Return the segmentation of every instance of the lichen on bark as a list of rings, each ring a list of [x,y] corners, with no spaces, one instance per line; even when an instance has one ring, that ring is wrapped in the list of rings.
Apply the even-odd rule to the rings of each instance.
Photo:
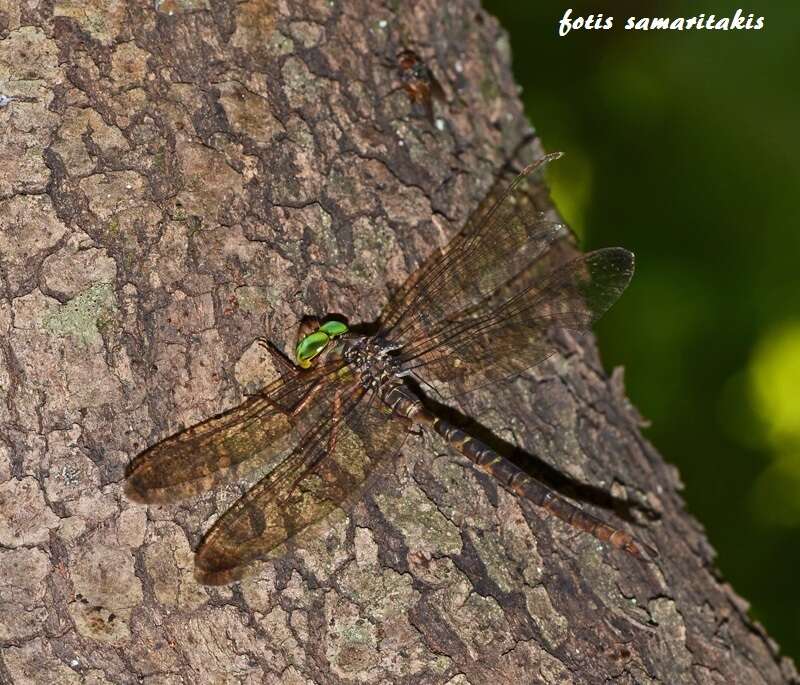
[[[0,111],[0,595],[0,681],[18,683],[457,683],[540,682],[797,683],[796,672],[713,569],[713,554],[698,524],[683,511],[677,476],[639,435],[640,419],[624,398],[620,373],[605,376],[590,339],[563,338],[564,354],[507,385],[465,397],[459,407],[487,430],[579,480],[655,510],[660,519],[640,522],[663,555],[652,568],[618,555],[504,491],[431,436],[411,436],[397,461],[358,497],[352,509],[316,525],[313,537],[265,562],[240,584],[208,590],[192,580],[191,550],[210,523],[241,492],[232,485],[180,506],[140,507],[121,497],[124,467],[144,447],[188,424],[230,407],[277,375],[254,342],[262,335],[289,350],[301,316],[340,313],[353,322],[374,320],[389,296],[428,255],[454,235],[506,166],[529,161],[542,151],[524,117],[511,74],[505,33],[474,1],[404,3],[196,0],[85,2],[58,0],[47,3],[0,2],[0,92],[13,97]],[[414,48],[445,91],[431,121],[402,92],[392,61],[401,48]],[[544,192],[535,193],[538,206],[552,212]],[[591,511],[612,519],[616,514],[586,502]]]

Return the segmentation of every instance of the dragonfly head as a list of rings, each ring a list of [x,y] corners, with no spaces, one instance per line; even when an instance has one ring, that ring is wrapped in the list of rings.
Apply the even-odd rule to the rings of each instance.
[[[300,367],[305,369],[310,368],[312,364],[312,360],[321,354],[333,339],[348,332],[348,328],[346,324],[338,321],[328,321],[318,326],[313,331],[302,336],[296,348],[296,354],[297,362]]]

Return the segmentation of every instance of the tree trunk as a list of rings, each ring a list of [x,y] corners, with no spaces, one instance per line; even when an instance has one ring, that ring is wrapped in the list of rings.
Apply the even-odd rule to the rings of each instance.
[[[605,377],[591,340],[564,337],[564,354],[507,385],[465,396],[458,410],[483,422],[472,430],[518,452],[516,458],[578,496],[586,509],[644,537],[662,556],[649,566],[599,544],[503,490],[431,435],[411,436],[391,470],[361,494],[349,515],[331,516],[306,543],[226,588],[202,588],[192,578],[192,549],[213,517],[240,494],[227,488],[182,505],[145,507],[127,502],[120,491],[125,466],[140,450],[182,427],[234,405],[277,374],[254,341],[262,335],[289,350],[302,315],[340,313],[353,322],[375,320],[388,297],[435,247],[447,243],[508,163],[526,162],[542,153],[526,123],[512,78],[506,35],[473,1],[403,3],[197,0],[9,2],[0,0],[0,224],[0,681],[18,683],[597,683],[797,683],[796,669],[747,615],[746,605],[718,575],[701,528],[683,509],[678,476],[639,435],[641,420],[624,396],[621,371]],[[429,65],[443,93],[428,106],[403,86],[395,56],[410,47]]]

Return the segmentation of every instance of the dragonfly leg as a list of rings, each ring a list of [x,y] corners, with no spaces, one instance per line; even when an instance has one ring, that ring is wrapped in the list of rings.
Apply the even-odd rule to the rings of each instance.
[[[303,398],[293,409],[289,415],[294,418],[299,415],[305,408],[311,404],[316,396],[324,389],[326,382],[326,378],[321,378],[316,381]]]
[[[297,371],[295,367],[276,347],[271,341],[263,337],[256,338],[256,343],[268,352],[282,379],[286,382],[295,375]]]
[[[332,415],[331,419],[332,423],[332,428],[330,432],[328,446],[328,453],[333,454],[336,446],[341,418],[343,414],[342,409],[342,389],[337,389],[332,400]]]

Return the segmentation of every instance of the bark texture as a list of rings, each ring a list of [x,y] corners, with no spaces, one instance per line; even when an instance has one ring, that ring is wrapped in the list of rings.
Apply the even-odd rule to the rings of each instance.
[[[624,397],[621,372],[605,376],[590,340],[565,339],[563,355],[508,385],[465,397],[460,409],[494,435],[568,474],[588,494],[594,486],[659,513],[639,527],[588,501],[585,508],[638,533],[662,552],[657,565],[645,566],[571,529],[500,489],[432,436],[412,436],[392,469],[361,496],[350,514],[327,519],[309,542],[230,587],[206,589],[193,582],[191,549],[214,517],[238,496],[232,487],[183,505],[145,508],[121,497],[123,468],[141,449],[181,427],[230,407],[278,374],[253,342],[259,334],[287,347],[303,314],[342,313],[354,322],[374,320],[389,295],[424,258],[456,232],[508,161],[536,154],[511,74],[507,37],[473,0],[373,3],[366,0],[155,0],[0,0],[0,96],[0,203],[0,681],[16,683],[669,683],[797,683],[796,672],[717,573],[701,528],[682,508],[679,477],[639,435],[640,418]],[[431,121],[402,89],[392,62],[400,49],[411,47],[427,61],[445,93]]]

